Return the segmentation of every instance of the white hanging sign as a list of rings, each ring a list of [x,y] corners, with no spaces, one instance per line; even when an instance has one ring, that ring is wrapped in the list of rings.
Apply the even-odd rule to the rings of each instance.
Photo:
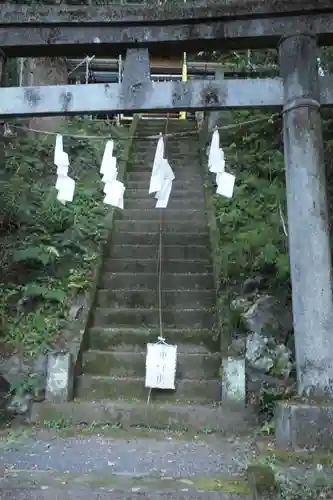
[[[75,188],[75,183],[74,179],[71,178],[66,176],[60,176],[62,177],[58,177],[57,181],[56,188],[58,191],[57,199],[62,202],[70,202],[73,200]]]
[[[157,200],[157,202],[155,208],[166,208],[168,204],[169,198],[171,193],[172,185],[172,181],[170,180],[164,180],[162,187],[159,192],[154,196]]]
[[[58,134],[57,133],[56,140],[54,154],[54,164],[58,166],[61,162],[63,157],[64,150],[63,152],[63,139],[62,135]]]
[[[161,134],[157,144],[155,155],[152,172],[149,189],[149,194],[159,191],[161,188],[163,180],[163,166],[164,144],[163,137]]]
[[[105,183],[104,191],[106,195],[104,199],[104,203],[113,206],[117,208],[124,209],[124,197],[125,187],[123,183],[116,180],[114,180],[109,183]]]
[[[100,174],[105,174],[110,168],[112,169],[114,159],[113,154],[114,144],[113,140],[109,140],[106,144],[100,169]]]
[[[232,198],[234,189],[235,180],[235,176],[226,172],[223,172],[223,173],[217,176],[217,184],[218,184],[216,192],[219,196],[220,195],[224,196],[228,198]]]
[[[145,387],[163,389],[175,390],[175,380],[177,356],[177,346],[163,343],[155,343],[157,344],[147,343],[146,368]]]
[[[116,167],[117,166],[114,166],[108,170],[103,174],[102,181],[103,183],[107,183],[116,180],[118,175],[118,171]],[[116,160],[116,158],[113,159]]]
[[[215,130],[212,136],[212,138],[209,152],[208,165],[209,171],[217,158],[219,147],[219,134],[218,130]]]
[[[63,165],[58,165],[57,168],[57,174],[58,178],[60,176],[64,177],[69,175],[68,174],[69,166]]]
[[[215,156],[213,156],[211,165],[209,169],[211,173],[219,173],[224,172],[225,168],[225,156],[223,151],[220,147],[216,152]]]

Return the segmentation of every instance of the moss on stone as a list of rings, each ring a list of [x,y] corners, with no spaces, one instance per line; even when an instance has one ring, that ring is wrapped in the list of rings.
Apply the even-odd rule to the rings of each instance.
[[[256,491],[260,494],[269,494],[277,491],[277,483],[275,477],[274,471],[269,465],[263,464],[249,464],[246,473],[249,483],[252,484]]]
[[[226,493],[233,493],[245,495],[251,495],[251,489],[246,479],[242,478],[230,478],[230,476],[206,477],[196,477],[191,477],[191,480],[195,486],[201,490],[206,491],[222,491]]]
[[[310,452],[308,451],[301,451],[293,452],[295,451],[272,450],[267,450],[263,456],[272,460],[273,458],[275,462],[288,465],[300,465],[304,464],[323,465],[333,467],[333,453],[326,453],[328,454]]]

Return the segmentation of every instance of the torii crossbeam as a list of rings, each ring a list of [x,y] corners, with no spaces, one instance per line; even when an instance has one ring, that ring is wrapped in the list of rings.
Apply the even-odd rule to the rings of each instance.
[[[55,56],[80,56],[93,53],[97,55],[112,57],[133,46],[149,48],[151,55],[155,52],[176,53],[216,50],[260,48],[276,47],[279,40],[282,36],[306,33],[317,36],[320,45],[333,45],[333,8],[330,0],[322,0],[315,2],[308,0],[295,0],[288,2],[276,0],[230,0],[225,3],[220,1],[207,3],[183,4],[143,5],[67,6],[23,6],[2,3],[0,11],[0,46],[7,56],[24,57]]]

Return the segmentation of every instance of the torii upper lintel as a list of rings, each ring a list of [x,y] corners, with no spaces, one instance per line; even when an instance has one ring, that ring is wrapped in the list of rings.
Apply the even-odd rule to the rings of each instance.
[[[316,3],[316,10],[311,7],[312,2],[295,0],[289,3],[278,1],[248,0],[230,0],[232,2],[194,6],[187,4],[168,4],[152,7],[140,5],[122,6],[45,6],[31,7],[3,4],[0,11],[0,47],[8,57],[42,57],[83,56],[87,54],[110,57],[115,56],[129,48],[148,48],[151,54],[175,53],[234,49],[275,48],[282,36],[300,33],[307,33],[317,37],[319,45],[333,45],[333,11],[329,0],[321,0]]]
[[[131,23],[153,23],[157,21],[161,23],[170,22],[198,21],[200,20],[207,21],[215,19],[236,19],[241,17],[258,17],[280,15],[294,15],[333,12],[332,2],[328,0],[292,0],[288,1],[282,0],[211,0],[207,2],[203,0],[185,2],[150,2],[146,4],[136,3],[117,5],[113,4],[99,5],[82,5],[78,6],[68,5],[33,5],[29,6],[5,3],[1,5],[0,24],[16,24],[24,22],[54,24],[80,22],[100,24],[118,24],[127,25]]]

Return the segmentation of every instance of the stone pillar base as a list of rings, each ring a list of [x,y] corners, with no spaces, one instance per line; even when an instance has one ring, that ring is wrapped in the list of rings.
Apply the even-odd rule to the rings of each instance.
[[[333,404],[307,404],[291,401],[279,403],[276,408],[275,418],[276,426],[276,444],[277,448],[288,451],[298,451],[307,448],[314,448],[325,451],[333,451]]]

